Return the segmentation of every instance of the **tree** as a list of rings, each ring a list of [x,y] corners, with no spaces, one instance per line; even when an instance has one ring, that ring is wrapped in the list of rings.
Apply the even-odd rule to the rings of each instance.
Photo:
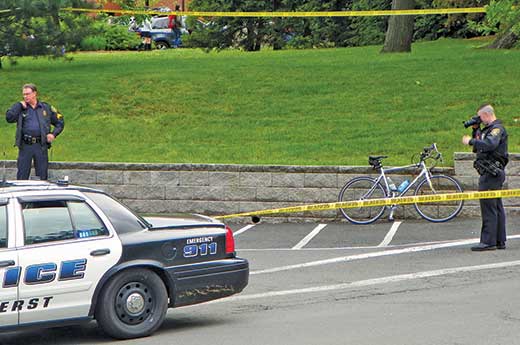
[[[261,46],[268,41],[271,33],[270,24],[271,18],[249,17],[216,17],[205,23],[195,23],[193,18],[190,23],[194,30],[189,40],[191,45],[196,46],[221,49],[229,47],[235,47],[243,49],[247,51],[256,51],[260,50]],[[190,4],[191,10],[212,11],[248,12],[259,11],[272,11],[272,3],[268,1],[246,0],[193,0]]]
[[[484,21],[485,13],[462,13],[460,14],[446,14],[424,15],[419,15],[415,17],[414,32],[413,40],[435,40],[442,37],[461,38],[470,38],[482,35],[468,24],[471,21],[479,22]],[[416,0],[417,8],[460,8],[483,7],[488,4],[490,0]]]
[[[485,21],[480,23],[472,23],[476,29],[486,35],[497,33],[496,39],[487,48],[500,49],[509,49],[515,46],[520,38],[520,5],[519,1],[513,0],[493,0],[486,8],[486,14]]]
[[[62,56],[64,52],[65,39],[60,26],[60,8],[67,6],[84,6],[84,1],[75,0],[0,0],[0,50],[0,68],[2,68],[2,60],[8,58],[14,61],[15,57],[20,56],[45,56],[44,55],[56,57]]]
[[[410,52],[413,38],[414,20],[414,16],[410,15],[406,15],[404,16],[401,15],[397,16],[390,16],[389,21],[388,28],[386,33],[384,45],[382,52],[388,53],[389,52]],[[392,10],[414,9],[415,5],[415,0],[392,0]]]
[[[324,47],[338,47],[356,45],[359,41],[369,45],[375,42],[362,39],[358,33],[362,31],[370,36],[375,36],[371,30],[365,30],[359,26],[351,27],[352,22],[357,19],[346,17],[291,18],[212,18],[205,24],[196,23],[194,18],[190,18],[190,25],[194,30],[188,41],[191,46],[218,48],[237,47],[249,51],[258,49],[263,45],[268,45],[277,50],[288,45],[299,48]],[[263,1],[253,0],[238,1],[218,0],[193,0],[190,4],[190,9],[199,11],[282,11],[286,12],[301,11],[343,11],[355,9],[376,9],[392,0],[267,0]],[[382,21],[377,19],[377,23]]]

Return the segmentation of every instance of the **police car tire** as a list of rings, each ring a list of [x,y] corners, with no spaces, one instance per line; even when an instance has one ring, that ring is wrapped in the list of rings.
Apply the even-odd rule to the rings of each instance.
[[[168,298],[166,288],[163,282],[159,276],[150,270],[138,268],[126,270],[118,274],[110,280],[103,288],[97,305],[95,317],[99,326],[110,336],[119,339],[127,339],[147,336],[150,335],[160,327],[164,319],[168,306]],[[124,311],[124,307],[120,303],[131,296],[125,294],[134,292],[133,294],[145,295],[145,306],[143,311],[137,315],[131,315]]]

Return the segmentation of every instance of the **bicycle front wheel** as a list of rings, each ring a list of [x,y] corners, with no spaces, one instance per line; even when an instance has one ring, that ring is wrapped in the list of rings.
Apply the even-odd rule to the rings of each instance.
[[[453,201],[448,200],[440,202],[422,203],[413,204],[418,213],[425,219],[432,222],[445,222],[451,220],[459,214],[463,206],[463,200],[457,200]],[[434,175],[430,177],[432,185],[431,187],[426,179],[422,180],[417,187],[414,195],[418,196],[440,194],[459,193],[463,191],[458,181],[449,176],[443,175]]]
[[[338,201],[342,202],[347,201],[356,201],[373,199],[386,198],[386,193],[382,185],[376,182],[376,180],[369,177],[356,177],[344,185],[340,192]],[[385,209],[385,206],[380,206],[378,207],[346,208],[339,208],[342,214],[349,222],[356,224],[369,224],[377,220],[383,213]]]

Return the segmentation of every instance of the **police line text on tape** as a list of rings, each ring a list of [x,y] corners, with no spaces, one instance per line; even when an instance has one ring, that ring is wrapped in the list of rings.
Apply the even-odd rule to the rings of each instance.
[[[509,190],[481,191],[482,192],[467,192],[443,194],[386,198],[328,203],[313,204],[289,207],[256,211],[233,214],[219,216],[213,217],[219,219],[225,219],[250,216],[270,215],[274,214],[329,210],[341,208],[354,208],[397,205],[402,205],[420,203],[449,201],[466,200],[472,200],[496,198],[508,198],[520,196],[520,189],[511,189]]]

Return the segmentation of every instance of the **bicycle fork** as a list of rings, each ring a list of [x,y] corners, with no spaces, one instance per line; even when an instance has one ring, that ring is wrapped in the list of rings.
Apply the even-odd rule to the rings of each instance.
[[[394,217],[394,213],[397,208],[397,205],[393,204],[395,205],[387,206],[389,208],[390,212],[388,217],[388,221],[393,222],[395,220]],[[393,192],[391,192],[391,197],[397,197],[398,195],[397,193]]]

